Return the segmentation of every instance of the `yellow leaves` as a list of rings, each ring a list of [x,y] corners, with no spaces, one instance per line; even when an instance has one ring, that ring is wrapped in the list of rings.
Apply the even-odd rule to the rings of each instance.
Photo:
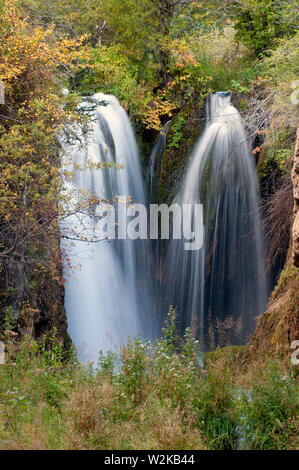
[[[45,74],[63,66],[66,72],[76,69],[80,61],[86,61],[85,66],[88,66],[89,61],[89,51],[87,47],[83,45],[88,36],[84,35],[78,38],[63,38],[58,41],[53,32],[54,26],[46,29],[39,26],[33,27],[26,18],[23,18],[20,12],[17,8],[17,4],[14,0],[9,2],[5,1],[1,20],[5,23],[5,28],[0,28],[0,79],[4,81],[8,92],[10,92],[10,84],[19,81],[19,87],[24,76],[29,77],[32,82],[39,81],[41,74]]]
[[[153,129],[159,131],[161,130],[162,126],[161,122],[160,117],[165,116],[172,117],[172,111],[176,108],[175,104],[171,103],[167,101],[161,101],[155,98],[147,107],[145,113],[146,123],[148,129]]]
[[[2,175],[5,179],[10,177],[11,173],[11,169],[10,168],[6,168],[2,171]]]
[[[22,227],[20,237],[26,235],[31,242],[36,237],[43,241],[51,241],[51,234],[47,233],[47,228],[51,223],[51,231],[58,230],[57,214],[57,177],[59,173],[59,147],[57,143],[57,136],[62,125],[66,126],[72,122],[78,100],[75,94],[64,95],[61,91],[61,84],[57,76],[60,72],[66,77],[84,61],[88,61],[88,48],[84,46],[85,36],[70,39],[63,37],[60,41],[52,27],[47,29],[33,24],[23,17],[22,10],[17,7],[20,2],[13,0],[2,0],[0,24],[0,77],[5,83],[6,106],[3,110],[7,117],[0,126],[0,216],[12,233],[16,227]],[[31,250],[39,249],[38,243],[33,244]],[[76,119],[80,121],[81,117],[77,112]]]

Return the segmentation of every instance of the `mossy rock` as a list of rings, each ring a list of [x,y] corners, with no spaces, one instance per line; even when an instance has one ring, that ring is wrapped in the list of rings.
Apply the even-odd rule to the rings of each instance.
[[[187,165],[195,145],[201,133],[204,123],[204,103],[202,99],[200,102],[195,102],[183,108],[173,120],[168,133],[166,150],[163,156],[161,170],[158,203],[171,203],[174,198],[185,173]]]
[[[277,286],[273,292],[266,312],[258,318],[258,323],[254,334],[248,345],[248,350],[252,356],[261,355],[282,358],[290,356],[290,346],[292,341],[299,338],[299,292],[298,288],[299,282],[299,269],[293,266],[289,258],[285,268],[282,272]]]

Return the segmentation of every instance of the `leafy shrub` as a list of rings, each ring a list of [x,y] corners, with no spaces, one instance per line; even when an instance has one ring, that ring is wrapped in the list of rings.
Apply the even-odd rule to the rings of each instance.
[[[233,7],[233,19],[235,20],[236,38],[242,42],[257,55],[261,55],[276,47],[279,39],[286,36],[290,37],[295,34],[294,21],[293,17],[295,9],[295,3],[291,1],[289,2],[278,2],[274,0],[247,0],[243,2],[234,2]]]

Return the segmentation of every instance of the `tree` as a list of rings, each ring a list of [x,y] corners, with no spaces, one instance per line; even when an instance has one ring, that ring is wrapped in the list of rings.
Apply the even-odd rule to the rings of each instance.
[[[18,312],[34,278],[46,271],[55,281],[60,282],[60,260],[58,218],[60,149],[57,138],[58,133],[75,120],[81,119],[75,111],[77,100],[76,95],[62,93],[62,78],[70,76],[80,67],[80,62],[88,59],[87,51],[83,44],[85,36],[71,39],[57,36],[53,27],[45,28],[41,26],[32,25],[24,16],[16,0],[6,0],[1,7],[0,32],[0,77],[5,87],[5,104],[0,105],[0,256],[1,267],[0,276],[4,297],[2,308],[8,305],[13,306],[14,312]]]
[[[268,54],[270,49],[277,47],[279,39],[286,37],[292,37],[296,31],[296,21],[294,21],[294,14],[296,11],[296,6],[293,1],[261,0],[247,0],[243,2],[234,1],[231,6],[232,17],[235,22],[235,28],[237,32],[236,38],[242,42],[257,55]]]

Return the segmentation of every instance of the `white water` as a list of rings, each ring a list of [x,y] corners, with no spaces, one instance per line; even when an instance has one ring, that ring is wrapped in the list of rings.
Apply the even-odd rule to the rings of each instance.
[[[185,251],[183,241],[174,239],[169,246],[163,285],[163,311],[170,303],[178,309],[181,334],[192,322],[204,348],[210,348],[228,342],[243,343],[254,329],[256,316],[264,311],[266,304],[266,289],[265,274],[258,207],[258,187],[254,162],[239,112],[231,105],[229,95],[224,93],[215,93],[209,97],[206,110],[207,123],[203,134],[199,140],[191,157],[184,182],[174,202],[182,203],[203,203],[204,221],[204,244],[202,249],[196,252]]]
[[[151,338],[154,328],[151,316],[150,291],[150,280],[146,277],[148,257],[146,242],[126,240],[96,240],[95,229],[98,219],[93,211],[81,211],[68,217],[61,222],[61,234],[70,239],[62,238],[62,248],[65,264],[65,305],[67,314],[69,334],[79,352],[79,358],[84,362],[97,361],[99,351],[118,350],[122,343],[126,343],[129,336],[135,336],[139,333]],[[98,93],[93,98],[96,103],[90,132],[86,135],[81,128],[76,130],[77,135],[83,144],[65,145],[66,154],[63,159],[63,171],[72,172],[64,175],[63,190],[64,194],[69,196],[68,211],[79,203],[81,190],[86,195],[92,195],[112,201],[115,196],[131,196],[133,202],[144,203],[145,199],[139,156],[134,134],[127,115],[115,97]],[[113,167],[102,169],[96,168],[96,164],[113,162],[124,167],[120,169]],[[80,237],[93,242],[81,241]],[[66,262],[68,257],[71,269]],[[84,104],[91,109],[91,104]]]
[[[150,155],[148,173],[149,200],[152,203],[157,203],[159,186],[162,159],[166,148],[166,142],[167,134],[171,121],[171,120],[164,125],[162,130],[159,135]],[[156,175],[156,182],[154,182],[154,178]]]
[[[258,189],[254,161],[238,111],[231,105],[229,95],[215,94],[210,97],[206,109],[207,121],[205,129],[190,159],[185,179],[175,201],[182,204],[202,203],[204,208],[204,245],[200,251],[184,251],[184,240],[170,240],[165,264],[161,257],[158,261],[150,250],[150,241],[136,240],[99,240],[95,238],[95,229],[98,219],[96,210],[76,210],[83,190],[85,196],[96,196],[111,201],[117,196],[131,196],[133,202],[146,203],[136,140],[127,115],[114,96],[98,94],[93,97],[96,104],[90,133],[80,127],[75,133],[79,139],[75,145],[64,144],[66,154],[63,159],[63,192],[70,200],[63,206],[70,212],[74,207],[74,213],[61,221],[62,244],[65,264],[65,301],[70,335],[79,353],[79,359],[85,362],[96,361],[99,351],[117,350],[131,336],[141,335],[150,338],[157,336],[161,321],[153,316],[153,264],[165,265],[160,294],[160,315],[165,315],[170,304],[178,309],[180,334],[193,323],[204,350],[223,343],[223,336],[218,326],[222,323],[229,342],[242,344],[255,327],[255,317],[264,311],[266,304],[266,288],[258,206]],[[149,175],[152,184],[157,151],[164,150],[166,136],[162,133],[152,154]],[[103,162],[124,165],[120,170],[112,166],[104,170],[95,167]],[[215,344],[208,337],[211,330]],[[87,108],[92,109],[92,104],[84,103]]]

